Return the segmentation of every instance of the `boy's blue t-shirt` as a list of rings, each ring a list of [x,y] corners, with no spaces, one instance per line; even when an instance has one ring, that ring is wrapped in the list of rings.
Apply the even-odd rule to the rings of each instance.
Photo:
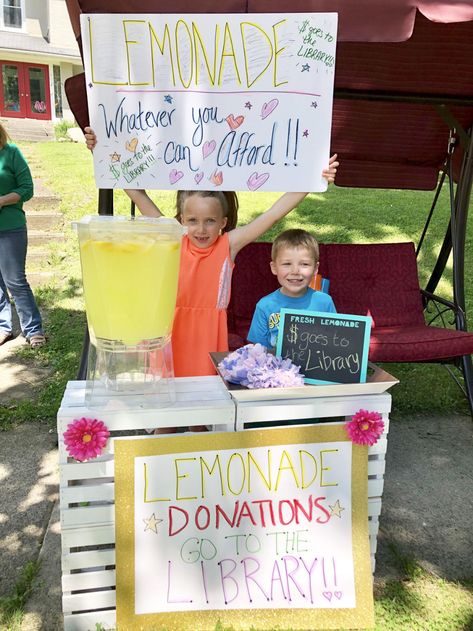
[[[306,293],[302,296],[297,298],[287,296],[281,293],[279,289],[261,299],[257,304],[248,335],[248,340],[253,343],[259,343],[268,348],[274,348],[276,345],[279,326],[280,312],[281,308],[285,308],[336,313],[336,309],[332,299],[328,294],[308,288]]]

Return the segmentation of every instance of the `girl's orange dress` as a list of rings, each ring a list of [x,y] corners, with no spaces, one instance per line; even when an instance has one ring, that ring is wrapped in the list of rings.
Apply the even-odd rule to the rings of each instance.
[[[172,344],[175,376],[214,375],[215,371],[208,352],[228,351],[227,314],[226,310],[230,299],[231,279],[234,264],[231,260],[228,235],[224,233],[210,248],[198,248],[192,245],[187,236],[183,237],[177,298],[172,334]]]

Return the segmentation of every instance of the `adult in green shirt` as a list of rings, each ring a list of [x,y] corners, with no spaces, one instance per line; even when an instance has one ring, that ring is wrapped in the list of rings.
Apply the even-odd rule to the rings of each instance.
[[[28,164],[18,148],[8,142],[8,136],[4,127],[0,123],[0,346],[12,338],[12,309],[7,290],[13,298],[23,335],[33,348],[41,346],[46,342],[43,331],[41,316],[25,274],[27,243],[26,217],[22,207],[24,202],[33,196],[33,182]]]

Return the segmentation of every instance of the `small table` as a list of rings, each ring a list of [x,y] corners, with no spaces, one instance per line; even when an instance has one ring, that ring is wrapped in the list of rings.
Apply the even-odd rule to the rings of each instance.
[[[255,391],[230,388],[218,377],[176,378],[176,403],[170,407],[144,408],[139,395],[123,395],[111,398],[105,407],[90,409],[84,405],[86,382],[69,381],[58,414],[61,526],[62,536],[62,576],[64,623],[65,631],[86,631],[101,622],[106,628],[114,627],[116,622],[114,467],[114,438],[130,437],[147,439],[150,431],[158,427],[187,427],[206,425],[219,432],[251,429],[254,423],[311,419],[341,424],[361,408],[382,413],[385,425],[384,435],[369,451],[368,474],[368,505],[371,558],[374,572],[376,545],[383,488],[391,396],[385,390],[397,382],[381,370],[372,384],[352,384],[348,387],[338,386],[313,386],[285,391]],[[70,422],[83,417],[99,419],[107,425],[111,435],[103,454],[90,462],[77,462],[69,458],[64,445],[63,434]],[[304,390],[297,397],[293,390]]]

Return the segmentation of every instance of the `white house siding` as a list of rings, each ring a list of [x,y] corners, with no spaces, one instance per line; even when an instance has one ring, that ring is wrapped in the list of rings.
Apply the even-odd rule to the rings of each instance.
[[[78,49],[70,22],[65,0],[49,0],[50,41],[52,46],[63,48],[73,48],[78,55]]]
[[[25,31],[30,35],[47,38],[49,29],[48,20],[48,0],[25,0],[25,16],[26,20]]]

